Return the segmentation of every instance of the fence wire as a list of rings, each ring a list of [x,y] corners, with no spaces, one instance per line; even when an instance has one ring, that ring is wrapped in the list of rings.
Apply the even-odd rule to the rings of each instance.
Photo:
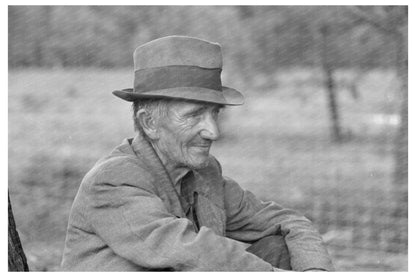
[[[407,156],[407,6],[401,6],[174,6],[9,6],[9,190],[17,225],[31,270],[59,270],[69,210],[83,176],[95,162],[133,132],[129,107],[112,98],[110,91],[130,86],[132,82],[132,53],[137,46],[153,39],[168,35],[188,35],[218,42],[222,45],[224,61],[223,80],[245,93],[246,101],[244,107],[226,110],[222,119],[223,137],[213,150],[228,175],[263,199],[276,201],[304,213],[320,230],[340,270],[407,270],[407,266],[384,258],[407,259],[408,243]],[[370,257],[369,253],[379,253],[381,264],[366,265],[352,260],[351,256]]]

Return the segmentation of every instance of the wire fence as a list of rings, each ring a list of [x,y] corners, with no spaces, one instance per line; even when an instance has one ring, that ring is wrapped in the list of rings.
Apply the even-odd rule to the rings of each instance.
[[[225,141],[219,143],[217,155],[224,169],[244,187],[269,200],[275,200],[304,214],[317,226],[330,248],[348,254],[335,260],[349,260],[356,252],[371,253],[392,257],[405,257],[408,249],[407,149],[407,130],[407,56],[407,37],[397,34],[407,34],[407,6],[330,7],[276,6],[107,6],[9,6],[9,190],[16,221],[31,270],[59,270],[69,210],[82,178],[98,159],[106,154],[124,137],[131,136],[132,124],[129,108],[108,96],[111,90],[127,87],[131,84],[132,53],[138,45],[165,35],[190,35],[218,42],[223,46],[224,65],[223,76],[224,82],[242,90],[248,101],[241,109],[235,109],[224,117]],[[407,270],[406,265],[382,268],[374,265],[373,269],[392,270]],[[254,183],[253,168],[262,179],[260,185]],[[353,264],[343,269],[360,270],[365,266]],[[277,179],[281,187],[275,185]]]
[[[340,248],[376,251],[388,253],[407,253],[408,236],[407,223],[407,205],[396,205],[398,196],[398,190],[386,191],[380,191],[380,189],[364,190],[350,190],[348,194],[344,189],[325,189],[325,191],[311,191],[314,196],[312,201],[305,206],[306,217],[310,217],[315,224],[320,227],[321,232],[324,236],[327,243]],[[357,201],[357,197],[362,198],[362,201]],[[327,195],[327,197],[322,197],[322,194]],[[406,191],[401,191],[401,193],[406,193]]]

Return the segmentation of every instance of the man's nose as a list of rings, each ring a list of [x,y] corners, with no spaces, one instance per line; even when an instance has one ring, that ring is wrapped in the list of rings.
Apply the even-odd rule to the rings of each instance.
[[[214,141],[218,139],[220,135],[220,134],[217,122],[212,116],[206,116],[206,117],[203,123],[203,128],[200,133],[201,137],[205,139],[208,139]]]

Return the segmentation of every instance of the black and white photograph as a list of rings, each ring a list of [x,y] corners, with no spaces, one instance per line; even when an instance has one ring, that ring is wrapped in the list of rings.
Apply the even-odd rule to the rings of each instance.
[[[408,272],[408,32],[408,5],[236,5],[149,4],[142,5],[7,5],[7,112],[7,173],[8,223],[8,271],[99,272],[155,271],[234,272]]]

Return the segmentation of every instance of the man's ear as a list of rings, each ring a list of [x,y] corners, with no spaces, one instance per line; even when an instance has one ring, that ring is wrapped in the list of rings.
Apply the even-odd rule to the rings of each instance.
[[[158,130],[157,125],[155,120],[146,110],[142,109],[141,109],[137,112],[136,116],[144,132],[150,139],[155,140],[159,138]]]

